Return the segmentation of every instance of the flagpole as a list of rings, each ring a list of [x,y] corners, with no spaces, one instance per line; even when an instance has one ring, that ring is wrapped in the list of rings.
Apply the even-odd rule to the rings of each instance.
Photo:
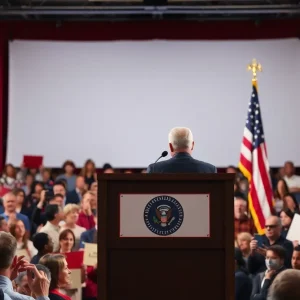
[[[248,71],[252,71],[252,83],[257,89],[257,72],[262,72],[262,67],[260,63],[258,63],[256,59],[253,59],[251,63],[249,65],[248,63],[247,69]]]

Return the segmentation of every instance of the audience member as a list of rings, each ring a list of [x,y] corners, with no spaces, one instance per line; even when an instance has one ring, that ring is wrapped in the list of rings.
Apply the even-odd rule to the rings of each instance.
[[[9,232],[8,224],[6,220],[3,216],[0,216],[0,233],[1,231],[8,232]]]
[[[86,186],[85,181],[83,176],[77,176],[76,180],[75,189],[72,189],[74,190],[68,192],[66,196],[67,197],[67,201],[65,201],[69,204],[70,203],[79,204],[83,196],[83,195],[86,191]]]
[[[76,168],[74,162],[68,160],[63,164],[62,168],[64,172],[64,174],[58,175],[56,179],[57,181],[64,180],[66,181],[67,185],[67,191],[70,191],[68,192],[75,190],[76,186],[76,176],[74,173]]]
[[[286,270],[277,275],[273,282],[269,291],[268,298],[268,300],[299,300],[300,298],[300,291],[299,287],[300,279],[300,270]]]
[[[45,254],[52,253],[53,251],[53,246],[54,248],[53,242],[50,236],[47,234],[43,232],[39,232],[41,233],[37,233],[33,238],[33,244],[36,249],[37,249],[38,253],[31,259],[31,263],[34,264],[38,264],[38,263],[42,256],[47,255]]]
[[[16,210],[17,206],[17,200],[15,195],[11,192],[5,194],[3,198],[4,213],[2,215],[6,220],[7,221],[15,221],[16,219],[21,220],[22,220],[25,226],[26,230],[26,231],[30,232],[30,224],[29,219],[27,216],[17,212]]]
[[[294,214],[290,209],[286,209],[286,210],[281,211],[279,216],[280,216],[281,221],[282,229],[281,235],[285,238],[286,238],[287,234],[293,219],[294,215]]]
[[[19,220],[17,220],[11,224],[10,225],[10,233],[16,238],[17,244],[17,250],[25,250],[26,254],[26,258],[27,257],[29,261],[36,255],[38,251],[37,250],[34,246],[31,240],[28,239],[28,234],[26,234],[25,227],[23,221]]]
[[[268,291],[273,281],[278,274],[286,269],[284,263],[286,256],[286,251],[282,246],[278,245],[273,245],[266,250],[265,264],[267,269],[265,272],[260,273],[254,278],[252,292],[252,300],[267,300]]]
[[[91,205],[91,200],[93,196],[93,193],[89,192],[85,193],[81,202],[81,211],[78,218],[77,225],[78,225],[86,229],[87,230],[89,230],[95,227],[94,216],[92,212]]]
[[[294,213],[300,213],[299,208],[299,206],[294,195],[290,193],[291,194],[286,194],[284,197],[284,207],[285,209],[289,209]]]
[[[15,238],[10,234],[4,232],[0,232],[0,258],[1,256],[0,265],[0,289],[12,300],[33,300],[33,298],[29,296],[19,294],[13,290],[13,285],[11,280],[15,280],[18,274],[25,271],[27,272],[28,285],[31,291],[35,296],[37,300],[49,300],[48,296],[49,292],[50,281],[48,279],[42,272],[39,272],[35,266],[25,261],[26,260],[19,259],[15,256],[17,248],[17,242]]]
[[[300,247],[299,245],[295,247],[293,252],[291,264],[292,264],[292,268],[295,269],[300,270]]]
[[[41,258],[39,263],[45,266],[50,270],[51,276],[51,281],[49,291],[49,296],[50,300],[71,300],[70,297],[60,292],[60,289],[68,288],[70,285],[70,276],[71,272],[68,268],[68,264],[67,263],[64,255],[58,254],[47,254]]]
[[[53,194],[55,195],[59,194],[63,196],[63,206],[67,205],[66,204],[67,199],[66,198],[66,188],[64,183],[61,179],[60,181],[56,181],[53,186]]]
[[[242,232],[237,235],[237,243],[238,247],[240,250],[242,254],[243,258],[245,261],[247,263],[249,255],[250,255],[251,251],[250,247],[250,243],[252,239],[252,235],[248,232]]]
[[[59,236],[59,240],[60,250],[59,248],[60,253],[67,253],[71,252],[74,248],[75,244],[75,236],[72,230],[68,229],[66,229],[62,231]]]
[[[74,251],[78,250],[79,248],[79,244],[81,235],[86,229],[76,224],[78,222],[79,216],[80,207],[78,205],[74,204],[69,204],[64,207],[63,211],[65,220],[65,224],[61,226],[60,231],[62,231],[66,229],[71,229],[75,237],[74,241],[75,243],[74,247]]]
[[[289,161],[286,161],[284,167],[284,175],[285,173],[284,179],[286,182],[288,186],[290,193],[300,193],[300,176],[296,175],[295,172],[295,168],[293,162]]]
[[[235,300],[250,300],[252,289],[252,282],[249,276],[248,277],[248,272],[246,268],[246,264],[241,251],[239,248],[235,248]]]
[[[50,236],[53,243],[53,248],[54,252],[58,252],[59,250],[59,224],[63,219],[63,215],[62,208],[57,205],[54,205],[50,204],[46,207],[45,212],[47,221],[46,225],[39,231],[46,233]]]
[[[239,233],[244,232],[249,232],[252,236],[256,231],[256,229],[253,221],[252,218],[248,217],[247,212],[247,201],[241,196],[237,196],[239,197],[235,197],[234,204],[234,214],[235,220],[234,218],[235,235],[235,239]]]
[[[253,238],[250,244],[251,253],[248,259],[248,268],[250,273],[254,275],[265,270],[266,268],[265,264],[265,260],[266,254],[268,247],[275,245],[280,245],[285,249],[286,253],[284,264],[286,268],[291,268],[291,259],[293,251],[293,244],[289,241],[284,238],[281,234],[282,228],[280,218],[276,216],[272,216],[267,218],[265,228],[265,235],[262,236],[264,248],[258,248],[258,242]]]
[[[94,161],[90,159],[88,159],[85,163],[83,168],[82,169],[80,173],[80,175],[84,177],[85,181],[85,184],[88,186],[88,190],[89,189],[92,183],[97,181],[97,177],[96,168]]]

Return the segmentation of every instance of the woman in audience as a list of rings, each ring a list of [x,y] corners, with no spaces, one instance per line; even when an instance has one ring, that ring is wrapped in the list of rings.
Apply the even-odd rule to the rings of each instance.
[[[91,185],[91,184],[96,181],[97,181],[96,167],[94,161],[90,159],[89,159],[85,162],[84,166],[79,174],[85,178],[85,182],[88,186],[89,189]]]
[[[19,213],[26,215],[30,218],[31,212],[31,208],[30,210],[28,201],[26,204],[25,197],[26,197],[25,194],[24,190],[20,188],[17,188],[13,190],[13,194],[16,196],[17,202],[16,212]]]
[[[63,210],[65,219],[65,224],[61,226],[60,232],[61,231],[62,232],[66,229],[70,229],[73,233],[74,237],[75,235],[74,242],[75,242],[74,251],[77,251],[79,248],[79,244],[81,235],[86,229],[76,224],[78,222],[79,216],[80,207],[78,205],[74,204],[67,204],[64,208]]]
[[[0,179],[0,183],[4,188],[11,189],[17,188],[21,186],[21,182],[20,181],[16,179],[16,170],[12,164],[6,164],[4,168],[2,173],[2,177]]]
[[[94,215],[93,215],[91,207],[91,201],[94,196],[92,192],[86,192],[83,197],[81,201],[81,211],[78,218],[77,225],[78,225],[85,228],[87,230],[89,230],[95,227]]]
[[[283,179],[279,179],[277,183],[276,189],[274,193],[275,201],[275,209],[276,213],[280,213],[284,206],[284,200],[283,200],[286,195],[289,194],[289,190],[286,181]]]
[[[289,209],[285,209],[287,210],[283,210],[280,212],[280,216],[282,227],[282,231],[281,235],[285,238],[286,238],[287,234],[293,219],[294,215],[294,213]]]
[[[24,190],[26,196],[28,196],[32,194],[33,192],[34,178],[31,174],[27,174],[25,178],[25,183],[26,184],[22,185],[22,189]]]
[[[35,256],[38,252],[33,245],[32,241],[29,240],[27,236],[24,223],[20,220],[16,220],[16,221],[10,224],[10,233],[16,238],[17,242],[17,250],[25,250],[27,255],[30,261],[34,255]]]
[[[43,165],[42,167],[41,165],[39,169],[33,168],[28,168],[30,169],[25,168],[24,164],[22,164],[20,168],[20,170],[17,174],[17,179],[22,182],[24,182],[26,177],[26,176],[30,174],[33,178],[34,181],[42,181],[42,178],[41,173],[43,169]]]
[[[68,265],[66,261],[65,256],[61,254],[47,254],[41,258],[39,263],[47,267],[50,271],[51,275],[51,279],[49,291],[49,300],[71,300],[71,298],[59,291],[61,289],[65,289],[69,287],[71,283],[70,278],[71,271],[68,269]]]
[[[251,251],[250,247],[250,243],[252,239],[252,237],[250,233],[246,232],[242,232],[237,235],[237,243],[238,247],[241,251],[243,258],[245,261],[247,263],[249,255],[250,255]]]
[[[288,194],[286,194],[283,199],[284,201],[284,209],[289,209],[294,213],[300,214],[299,208],[299,206],[294,195],[290,193]]]
[[[68,189],[66,190],[70,192],[76,189],[76,175],[74,174],[76,169],[74,162],[70,161],[72,160],[68,160],[66,161],[65,161],[62,167],[63,171],[64,169],[64,174],[57,176],[56,181],[64,180],[67,184],[66,188]]]
[[[60,233],[59,237],[60,253],[68,253],[72,251],[75,245],[75,236],[72,230],[68,229],[65,229]]]

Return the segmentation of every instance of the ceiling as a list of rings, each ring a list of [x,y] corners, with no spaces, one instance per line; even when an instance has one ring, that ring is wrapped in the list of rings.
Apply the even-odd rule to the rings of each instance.
[[[165,19],[196,20],[244,19],[287,18],[300,18],[300,0],[287,0],[283,1],[269,0],[235,0],[227,1],[223,0],[215,1],[206,1],[188,0],[184,1],[176,0],[0,0],[0,20],[72,20],[95,21],[108,20],[112,21],[133,20]]]

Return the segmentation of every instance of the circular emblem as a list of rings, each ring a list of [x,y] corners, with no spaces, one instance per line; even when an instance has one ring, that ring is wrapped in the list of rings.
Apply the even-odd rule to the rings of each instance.
[[[175,198],[169,196],[164,195],[158,196],[149,201],[145,208],[144,213],[144,220],[147,227],[150,231],[158,235],[163,236],[167,236],[175,233],[181,226],[183,222],[184,217],[184,213],[183,209],[181,205]]]

